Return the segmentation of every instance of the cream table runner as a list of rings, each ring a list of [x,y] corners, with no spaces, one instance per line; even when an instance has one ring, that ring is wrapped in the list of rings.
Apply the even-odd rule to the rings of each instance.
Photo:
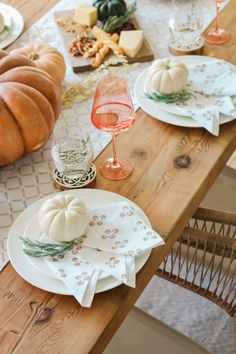
[[[51,156],[51,139],[43,149],[28,156],[24,157],[15,163],[0,168],[0,271],[8,260],[6,246],[6,242],[9,229],[15,219],[28,205],[41,198],[55,192],[52,180],[52,172],[53,166]],[[168,22],[171,12],[171,0],[138,0],[138,5],[137,18],[157,57],[171,56],[168,50],[168,41],[169,35],[168,26]],[[57,26],[54,21],[53,12],[55,11],[75,8],[80,2],[84,3],[84,0],[62,0],[42,18],[36,23],[13,44],[10,48],[16,48],[32,42],[42,42],[56,47],[64,54],[67,62],[67,72],[65,84],[71,83],[80,80],[86,80],[87,74],[81,74],[77,75],[72,72],[67,56],[66,51],[62,44]],[[62,111],[57,128],[57,134],[66,136],[72,130],[77,129],[82,126],[86,128],[89,132],[94,146],[95,158],[103,150],[110,140],[110,136],[105,133],[101,133],[93,127],[90,121],[91,99],[81,103],[76,103],[70,108]],[[204,17],[204,28],[206,28],[215,16],[215,4],[214,0],[201,0]],[[122,67],[115,70],[122,71],[126,76],[131,89],[139,72],[150,64],[145,63],[138,65],[133,65],[127,75]],[[227,0],[223,6],[227,4]]]

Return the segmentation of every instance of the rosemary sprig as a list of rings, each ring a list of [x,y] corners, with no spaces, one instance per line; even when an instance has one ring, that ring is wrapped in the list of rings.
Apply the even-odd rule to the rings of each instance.
[[[49,256],[53,257],[61,255],[63,256],[74,247],[75,243],[76,242],[70,241],[72,242],[62,242],[59,244],[53,243],[43,243],[39,241],[33,241],[28,238],[27,238],[20,236],[20,239],[26,248],[23,248],[24,253],[29,256],[36,257],[45,257]]]
[[[136,0],[134,0],[128,7],[124,14],[120,16],[110,16],[105,22],[102,27],[102,29],[106,32],[113,33],[116,29],[120,27],[125,23],[129,21],[133,16],[135,12],[137,9],[137,4]]]
[[[6,25],[5,24],[3,31],[9,32],[10,31],[10,27]]]
[[[196,99],[196,96],[191,92],[184,90],[180,92],[175,94],[169,94],[167,95],[161,94],[157,92],[151,92],[145,93],[145,97],[152,100],[156,102],[163,102],[169,104],[174,103],[178,104],[182,104],[189,100],[189,99],[194,98]]]

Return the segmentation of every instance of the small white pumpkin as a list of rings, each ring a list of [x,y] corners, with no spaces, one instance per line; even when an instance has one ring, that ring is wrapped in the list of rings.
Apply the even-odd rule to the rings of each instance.
[[[184,89],[187,82],[188,76],[188,72],[187,68],[185,64],[175,59],[163,58],[165,59],[159,59],[153,62],[148,72],[147,83],[147,91],[156,91],[162,94],[171,94],[179,92]]]
[[[38,215],[40,227],[41,232],[42,232],[52,239],[57,242],[61,241],[68,242],[73,240],[81,236],[85,231],[88,225],[89,220],[88,213],[85,203],[70,195],[59,194],[45,201],[40,210]]]

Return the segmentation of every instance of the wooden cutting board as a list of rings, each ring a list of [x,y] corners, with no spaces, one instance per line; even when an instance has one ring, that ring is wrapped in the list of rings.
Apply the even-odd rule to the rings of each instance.
[[[63,28],[58,25],[59,30],[70,60],[73,71],[76,73],[94,70],[94,69],[90,64],[90,59],[86,59],[81,56],[74,56],[70,53],[68,49],[72,40],[73,40],[74,36],[70,33],[65,32]],[[127,56],[128,63],[132,63],[152,61],[154,59],[154,55],[153,51],[148,42],[146,38],[144,38],[144,42],[142,47],[140,51],[135,58],[128,58]],[[67,10],[63,11],[54,12],[54,16],[55,20],[60,18],[73,17],[74,13],[74,10]],[[141,29],[136,19],[133,19],[132,21],[137,29]],[[114,57],[114,54],[110,54],[105,57],[105,60]]]

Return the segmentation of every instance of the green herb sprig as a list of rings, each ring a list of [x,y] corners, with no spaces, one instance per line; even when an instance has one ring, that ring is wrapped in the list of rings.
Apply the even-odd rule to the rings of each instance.
[[[10,27],[6,25],[5,24],[3,31],[9,32],[10,31]]]
[[[105,32],[112,33],[118,28],[122,26],[123,24],[127,22],[132,18],[134,14],[137,9],[137,4],[136,0],[134,0],[127,8],[127,9],[123,15],[119,16],[110,16],[105,22],[102,27],[102,28]]]
[[[63,256],[75,246],[75,242],[71,241],[72,242],[62,242],[59,244],[43,243],[39,241],[33,241],[28,238],[22,237],[20,237],[20,239],[26,248],[23,249],[24,253],[29,256],[36,257],[45,257],[49,256],[52,257],[59,256]]]
[[[168,94],[164,95],[154,91],[155,92],[151,92],[145,93],[145,97],[152,100],[156,102],[161,102],[169,104],[174,103],[178,104],[182,104],[189,100],[189,99],[194,98],[196,99],[196,96],[191,92],[184,90],[180,92],[175,94]]]

